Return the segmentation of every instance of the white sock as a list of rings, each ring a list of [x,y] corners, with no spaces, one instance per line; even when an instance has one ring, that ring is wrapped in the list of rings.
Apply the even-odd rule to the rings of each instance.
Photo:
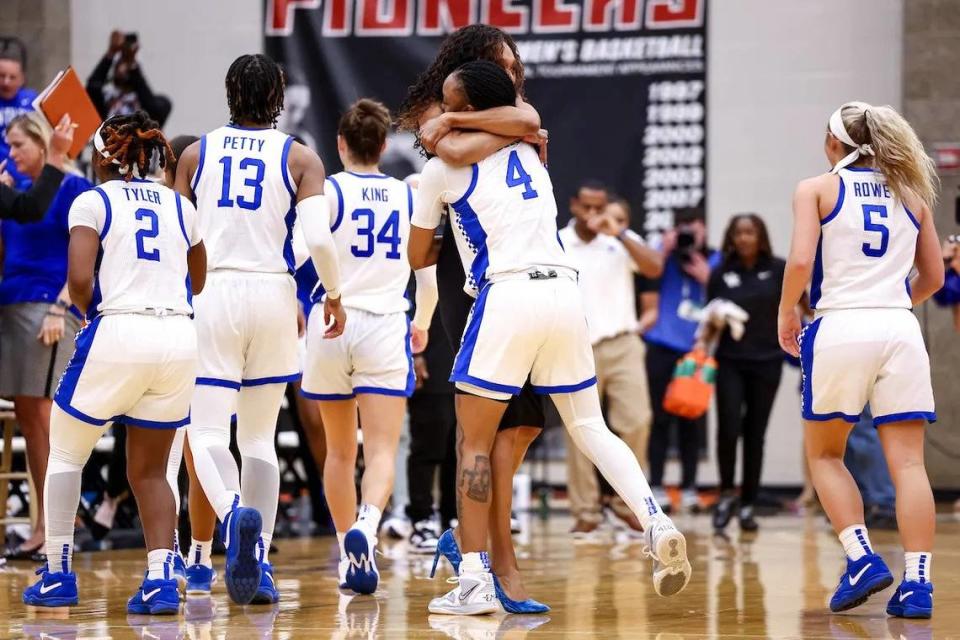
[[[873,552],[868,535],[867,529],[864,524],[856,524],[848,527],[839,533],[839,539],[847,555],[850,559],[855,561]]]
[[[156,549],[148,552],[147,556],[148,566],[147,579],[153,580],[162,579],[172,579],[173,575],[173,551],[169,549]]]
[[[932,552],[905,552],[905,580],[923,583],[931,581],[932,571]]]
[[[272,533],[262,532],[260,538],[258,545],[258,551],[259,561],[262,563],[268,562],[268,557],[272,539]]]
[[[362,504],[359,510],[357,523],[363,525],[365,529],[371,536],[376,537],[382,513],[380,509],[376,506],[371,504]]]
[[[187,559],[187,565],[195,565],[199,564],[208,568],[212,568],[211,552],[212,546],[212,540],[202,541],[192,539],[191,546]]]
[[[179,542],[179,531],[175,527],[173,538],[174,543],[173,550],[175,554],[181,555],[181,550]]]
[[[460,567],[460,574],[469,573],[485,573],[489,572],[489,560],[486,552],[470,552],[463,554],[463,558]]]
[[[345,532],[341,532],[337,531],[336,534],[337,539],[339,548],[340,558],[341,560],[346,558],[345,548],[344,546]]]
[[[56,573],[69,573],[72,569],[73,536],[51,536],[48,534],[46,538],[45,549],[45,553],[47,554],[49,571]]]

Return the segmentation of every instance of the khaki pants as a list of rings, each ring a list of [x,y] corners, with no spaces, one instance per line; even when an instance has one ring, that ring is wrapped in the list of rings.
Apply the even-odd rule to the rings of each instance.
[[[605,405],[608,425],[632,450],[642,467],[646,468],[647,457],[646,453],[652,414],[645,363],[645,347],[641,339],[632,332],[598,342],[593,346],[599,393]],[[602,519],[600,492],[596,469],[587,457],[577,449],[568,432],[566,437],[568,470],[568,491],[572,515],[576,518],[589,522],[599,523]],[[627,514],[630,510],[617,495],[611,504],[617,512]]]

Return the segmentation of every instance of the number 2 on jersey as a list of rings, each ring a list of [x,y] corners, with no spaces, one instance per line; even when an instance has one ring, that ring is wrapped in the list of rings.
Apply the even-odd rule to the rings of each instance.
[[[160,261],[160,253],[158,247],[147,251],[143,242],[147,239],[152,239],[158,237],[159,233],[159,223],[157,213],[151,209],[141,208],[135,212],[135,216],[138,221],[146,220],[148,224],[145,228],[141,228],[136,232],[137,258],[143,260],[156,261]]]
[[[357,229],[359,238],[363,240],[363,247],[357,244],[351,245],[351,252],[354,256],[364,258],[370,257],[374,254],[375,244],[385,244],[389,246],[385,257],[392,260],[400,259],[399,246],[401,242],[399,227],[399,211],[395,210],[391,212],[387,220],[374,238],[374,229],[376,216],[373,210],[367,208],[355,209],[351,215],[352,220],[360,222]]]
[[[864,230],[868,232],[880,233],[880,239],[879,247],[874,247],[871,242],[864,242],[862,246],[862,250],[865,256],[876,258],[882,257],[886,253],[889,242],[889,229],[882,221],[888,217],[888,212],[887,207],[883,205],[863,204],[862,207],[864,218]],[[878,214],[881,222],[874,222],[874,214]]]
[[[523,185],[524,189],[522,196],[524,200],[534,199],[538,197],[538,192],[532,188],[532,178],[525,170],[522,165],[516,150],[512,150],[508,159],[506,178],[506,185],[511,188]]]
[[[244,171],[246,176],[243,185],[252,188],[252,199],[248,200],[241,194],[236,196],[236,205],[243,209],[254,211],[260,209],[263,193],[262,184],[265,174],[265,165],[262,160],[254,158],[242,158],[238,165],[240,171]],[[223,167],[223,179],[221,196],[217,203],[219,207],[234,207],[234,201],[230,196],[232,187],[231,178],[233,158],[229,156],[224,156],[219,160]],[[249,168],[255,169],[254,175],[250,175]]]

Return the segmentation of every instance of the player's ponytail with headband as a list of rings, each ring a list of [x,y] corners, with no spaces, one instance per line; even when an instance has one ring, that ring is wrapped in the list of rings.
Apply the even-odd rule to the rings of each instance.
[[[844,144],[851,152],[834,167],[834,172],[854,162],[862,156],[873,156],[874,167],[884,175],[890,187],[899,198],[907,190],[914,192],[931,208],[936,202],[939,182],[932,159],[927,155],[921,142],[909,123],[891,106],[875,106],[860,102],[851,102],[843,105],[831,116],[829,126],[830,133]]]
[[[146,112],[139,110],[133,114],[113,116],[105,121],[94,135],[94,145],[100,156],[100,164],[104,167],[113,167],[127,182],[135,177],[146,178],[150,171],[152,162],[156,159],[161,169],[165,168],[167,164],[175,161],[173,153],[157,122],[149,117]]]

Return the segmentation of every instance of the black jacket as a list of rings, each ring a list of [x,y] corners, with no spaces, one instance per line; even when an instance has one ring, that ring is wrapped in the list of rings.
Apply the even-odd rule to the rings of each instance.
[[[21,223],[39,222],[44,216],[57,193],[64,178],[64,173],[49,164],[44,166],[41,174],[27,191],[21,192],[0,184],[0,219],[11,219]]]

